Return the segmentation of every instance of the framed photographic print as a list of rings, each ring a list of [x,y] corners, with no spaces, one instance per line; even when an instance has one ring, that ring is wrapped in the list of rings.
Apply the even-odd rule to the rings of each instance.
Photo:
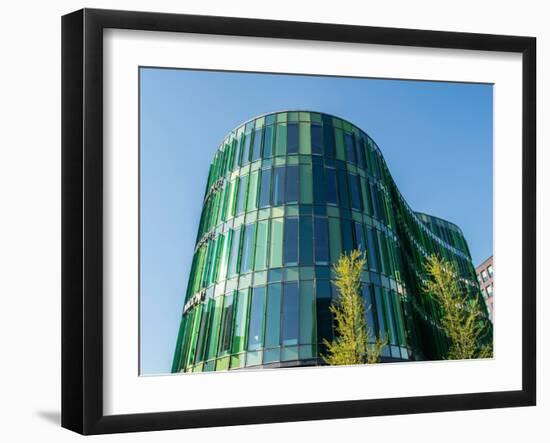
[[[535,289],[536,228],[535,87],[535,38],[235,18],[83,9],[63,17],[62,26],[62,285],[62,426],[84,434],[92,434],[535,405],[536,398]]]

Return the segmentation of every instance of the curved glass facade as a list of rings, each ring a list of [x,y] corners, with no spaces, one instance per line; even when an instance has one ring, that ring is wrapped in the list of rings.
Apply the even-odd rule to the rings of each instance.
[[[424,257],[434,252],[456,264],[462,285],[474,298],[481,295],[466,240],[457,226],[447,221],[411,210],[399,191],[375,142],[361,129],[342,119],[322,113],[293,111],[274,113],[252,119],[231,132],[222,142],[211,164],[173,364],[171,372],[214,371],[253,367],[278,367],[322,364],[323,340],[333,338],[333,320],[328,307],[336,294],[330,282],[331,268],[343,252],[357,248],[366,252],[367,264],[362,276],[362,294],[368,307],[367,321],[373,332],[387,338],[388,344],[382,353],[382,361],[427,360],[442,359],[450,345],[436,324],[441,313],[434,302],[423,296],[420,289]]]

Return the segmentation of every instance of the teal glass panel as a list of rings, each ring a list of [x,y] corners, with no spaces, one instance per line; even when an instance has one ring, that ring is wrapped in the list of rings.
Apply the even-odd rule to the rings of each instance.
[[[299,323],[299,340],[300,344],[315,343],[317,334],[315,326],[316,326],[315,317],[316,312],[315,299],[315,294],[313,285],[313,281],[302,281],[300,284],[299,307],[300,320]]]
[[[232,241],[230,257],[227,274],[230,278],[236,275],[238,266],[240,241],[241,228],[240,227],[232,231],[232,236],[231,234]]]
[[[241,273],[246,273],[252,271],[254,253],[255,235],[255,224],[250,224],[245,226],[244,230],[243,239],[242,251],[241,266]]]
[[[286,346],[291,345],[296,345],[298,342],[298,326],[299,322],[298,311],[299,311],[298,304],[298,283],[285,283],[284,286],[282,313],[282,344]]]
[[[313,188],[312,169],[311,165],[300,165],[300,204],[311,204],[313,201]]]
[[[259,350],[263,345],[263,323],[264,317],[265,295],[265,287],[255,287],[252,291],[252,297],[249,317],[250,319],[248,341],[248,350],[250,351]]]
[[[285,266],[290,265],[294,265],[298,263],[298,218],[285,218],[284,241],[284,260]]]
[[[268,348],[279,346],[280,342],[281,307],[281,298],[282,288],[281,283],[273,283],[268,286],[267,295],[265,335],[265,347]]]
[[[286,167],[285,200],[286,203],[297,203],[299,195],[299,165],[294,165]]]
[[[299,261],[300,265],[305,266],[313,264],[313,226],[312,217],[308,216],[300,216],[299,249]]]
[[[294,123],[289,123],[287,126],[287,154],[297,154],[299,150],[299,129],[298,124]]]
[[[257,234],[256,239],[255,262],[254,270],[262,270],[266,268],[267,262],[268,238],[268,232],[269,220],[263,220],[258,223]]]
[[[276,128],[276,135],[275,156],[282,156],[286,155],[286,143],[287,133],[286,124],[277,124]]]
[[[335,264],[339,259],[342,252],[341,234],[340,225],[340,220],[336,218],[329,218],[329,234],[330,256],[330,260],[331,264]]]
[[[299,153],[303,155],[311,155],[311,138],[310,123],[299,123]]]
[[[261,182],[260,191],[259,204],[260,208],[264,208],[269,206],[270,204],[271,177],[271,169],[263,169],[261,172]]]
[[[284,204],[284,186],[285,166],[278,166],[273,169],[272,199],[274,206],[278,206]]]
[[[260,129],[256,129],[253,133],[253,138],[252,157],[252,161],[255,161],[261,158],[262,136],[262,132],[261,127]]]
[[[279,219],[272,219],[271,222],[270,249],[270,267],[274,268],[282,266],[283,248],[283,219],[281,218]]]
[[[251,211],[257,208],[258,185],[259,171],[254,171],[250,176],[250,180],[247,201],[247,211]]]
[[[274,132],[273,125],[269,125],[265,127],[264,132],[263,158],[271,158],[273,155],[273,144]]]
[[[232,349],[232,354],[236,354],[245,350],[246,342],[247,318],[249,291],[248,289],[238,290],[234,323]]]
[[[238,194],[237,203],[236,214],[238,215],[244,212],[245,210],[246,196],[248,184],[248,175],[244,175],[246,176],[240,177],[239,186],[239,190]]]

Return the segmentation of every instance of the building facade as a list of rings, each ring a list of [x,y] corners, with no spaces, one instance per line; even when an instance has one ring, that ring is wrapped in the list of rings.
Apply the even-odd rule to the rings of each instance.
[[[482,295],[491,321],[494,321],[493,303],[494,297],[493,272],[493,255],[483,262],[476,268],[476,272],[480,286]]]
[[[254,118],[235,129],[221,143],[211,164],[173,364],[171,372],[212,371],[249,368],[322,365],[323,341],[333,339],[333,321],[329,307],[336,294],[331,282],[331,267],[343,253],[358,248],[365,252],[367,263],[362,276],[362,295],[368,308],[367,321],[373,333],[387,338],[388,344],[383,351],[382,361],[430,360],[443,358],[450,344],[436,324],[440,311],[433,301],[422,295],[423,259],[433,252],[457,264],[461,286],[473,297],[480,297],[479,287],[466,240],[457,226],[439,218],[414,212],[405,201],[391,176],[378,146],[364,131],[344,120],[324,113],[293,111],[275,113]]]

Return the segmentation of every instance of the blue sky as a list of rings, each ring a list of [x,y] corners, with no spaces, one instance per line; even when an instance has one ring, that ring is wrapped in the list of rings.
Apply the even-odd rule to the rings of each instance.
[[[254,116],[283,109],[299,109],[325,112],[339,116],[357,125],[376,141],[401,192],[413,209],[444,218],[461,226],[470,247],[474,264],[478,264],[492,254],[492,85],[414,81],[237,73],[141,68],[140,92],[141,273],[140,366],[142,374],[169,373],[178,330],[209,165],[222,138],[242,122]]]

